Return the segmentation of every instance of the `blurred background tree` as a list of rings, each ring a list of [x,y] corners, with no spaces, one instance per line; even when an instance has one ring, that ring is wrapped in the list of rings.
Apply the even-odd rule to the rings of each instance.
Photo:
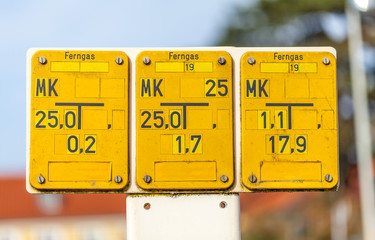
[[[249,1],[248,5],[237,8],[223,31],[223,35],[216,45],[233,46],[256,47],[321,46],[333,46],[337,51],[337,76],[339,119],[339,137],[340,180],[341,184],[339,193],[322,195],[313,201],[311,207],[316,206],[316,211],[330,211],[329,206],[338,203],[340,199],[348,195],[355,195],[353,211],[358,210],[358,191],[353,122],[353,107],[351,95],[351,84],[349,72],[349,63],[347,33],[347,26],[345,14],[345,0],[306,0],[302,1],[288,0],[260,0],[258,1]],[[369,103],[372,123],[375,119],[375,11],[361,12],[362,20],[366,70],[367,74]],[[288,239],[285,234],[281,237],[279,232],[275,235],[265,235],[251,228],[252,234],[250,239]],[[357,220],[348,225],[349,235],[354,236],[361,231],[359,223],[360,219],[357,213]],[[329,237],[320,231],[321,236],[302,234],[302,239],[325,239]],[[300,212],[306,217],[314,218],[313,216]],[[291,217],[286,212],[281,217]],[[279,212],[271,217],[280,217]],[[294,220],[300,217],[294,215]],[[329,227],[324,230],[329,232]],[[308,226],[305,232],[309,232]],[[260,227],[264,230],[264,226]],[[255,236],[263,236],[263,238]]]

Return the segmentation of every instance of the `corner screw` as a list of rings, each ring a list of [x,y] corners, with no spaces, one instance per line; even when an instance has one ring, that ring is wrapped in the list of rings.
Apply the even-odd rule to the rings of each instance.
[[[220,178],[220,180],[224,183],[226,183],[228,181],[228,177],[226,175],[222,175]]]
[[[325,180],[328,182],[332,182],[333,181],[333,177],[329,174],[328,173],[325,177]]]
[[[44,57],[39,57],[38,61],[39,59],[39,63],[43,64],[43,65],[47,63],[47,59]]]
[[[218,63],[222,65],[223,65],[227,62],[226,61],[224,57],[219,57],[218,59]]]
[[[143,179],[146,183],[150,183],[152,180],[151,176],[149,175],[145,175],[143,178]]]
[[[118,175],[116,177],[115,175],[114,181],[117,183],[121,183],[122,181],[122,177]]]
[[[45,183],[45,179],[41,174],[40,177],[39,175],[37,179],[38,183],[43,184]]]
[[[249,181],[252,183],[256,183],[257,181],[257,177],[256,176],[252,174],[251,176],[250,174]]]
[[[248,59],[248,63],[251,65],[255,64],[256,61],[255,60],[253,57],[249,57]]]
[[[324,57],[322,61],[324,63],[322,64],[329,65],[330,63],[330,62],[329,58],[325,57]]]
[[[149,210],[151,206],[150,203],[145,203],[144,205],[144,209]]]
[[[143,62],[145,65],[149,65],[151,62],[150,58],[146,57],[143,58]]]
[[[220,207],[222,208],[226,208],[227,204],[225,201],[221,201],[223,202],[220,202]]]
[[[122,65],[123,63],[123,59],[121,57],[117,57],[115,60],[115,61],[118,65]]]

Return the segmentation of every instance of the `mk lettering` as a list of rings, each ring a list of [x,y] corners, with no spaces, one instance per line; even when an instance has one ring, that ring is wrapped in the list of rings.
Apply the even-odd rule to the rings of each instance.
[[[163,97],[163,94],[161,89],[162,85],[163,79],[142,79],[141,82],[141,97],[156,97],[158,96]]]
[[[267,91],[269,91],[269,88],[268,79],[262,80],[255,80],[257,79],[251,80],[247,79],[246,82],[246,97],[249,98],[254,98],[269,97],[269,95]]]
[[[58,96],[58,94],[56,90],[58,79],[48,79],[48,86],[46,82],[47,82],[46,79],[39,79],[38,77],[36,84],[36,92],[35,96],[38,97],[44,97],[48,96],[51,97],[53,93],[54,96]]]

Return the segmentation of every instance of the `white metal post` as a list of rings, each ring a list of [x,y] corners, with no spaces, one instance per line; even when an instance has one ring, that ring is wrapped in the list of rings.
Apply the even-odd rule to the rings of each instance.
[[[354,119],[356,146],[358,164],[360,191],[360,197],[363,232],[363,240],[371,240],[375,239],[375,196],[374,187],[371,138],[371,131],[368,107],[367,90],[363,51],[362,31],[361,24],[360,13],[347,3],[346,12],[348,27],[348,37],[350,61],[350,69],[352,85],[352,91],[354,106]]]
[[[131,194],[127,196],[126,204],[127,216],[127,240],[145,240],[154,239],[173,240],[177,239],[182,240],[200,240],[212,239],[219,240],[237,240],[241,239],[240,228],[240,217],[239,194],[192,194],[170,195],[141,195]]]

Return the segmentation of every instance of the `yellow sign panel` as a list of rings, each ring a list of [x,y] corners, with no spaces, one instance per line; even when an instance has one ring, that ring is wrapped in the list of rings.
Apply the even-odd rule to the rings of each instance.
[[[144,189],[172,189],[176,190],[213,189],[228,189],[234,181],[233,133],[232,60],[229,53],[221,51],[145,51],[138,55],[136,61],[136,130],[137,134],[136,157],[136,174],[137,184]]]
[[[31,82],[30,133],[30,183],[37,190],[73,190],[82,189],[88,191],[93,190],[119,190],[125,188],[128,182],[128,62],[128,58],[125,53],[118,51],[51,51],[43,50],[35,53],[32,58]]]
[[[331,53],[325,52],[246,52],[241,59],[241,75],[242,165],[242,184],[250,190],[263,189],[331,189],[338,185],[337,110],[336,87],[336,59]]]

